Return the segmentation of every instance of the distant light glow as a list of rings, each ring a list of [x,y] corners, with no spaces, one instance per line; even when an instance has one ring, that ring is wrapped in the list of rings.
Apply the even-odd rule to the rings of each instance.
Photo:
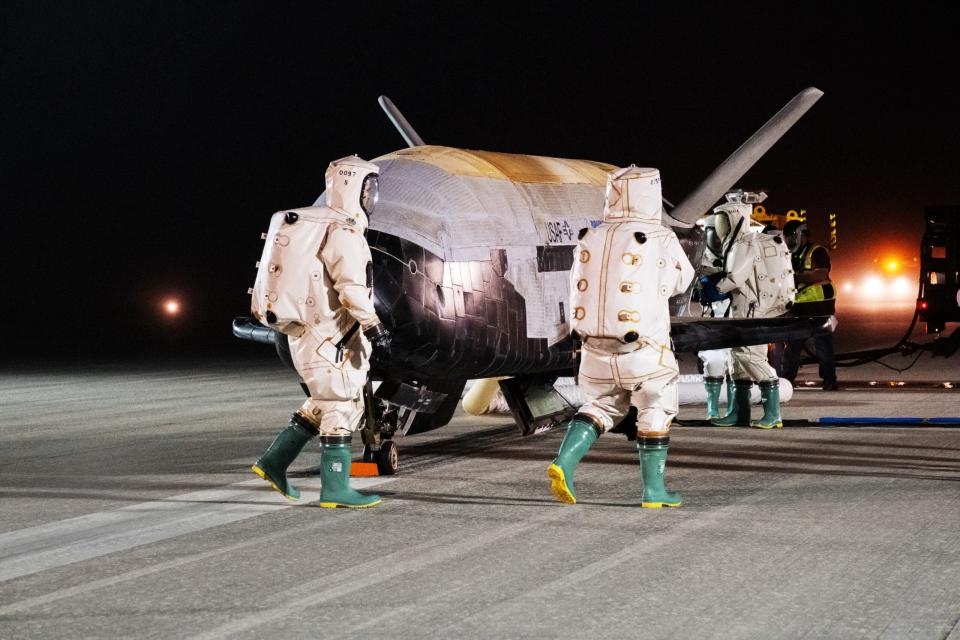
[[[907,296],[911,294],[911,287],[910,283],[906,277],[900,276],[892,281],[891,288],[893,294],[899,296]]]
[[[883,281],[878,276],[871,276],[866,278],[862,287],[862,291],[865,296],[871,298],[878,298],[883,294],[884,286]]]
[[[899,271],[899,265],[898,261],[894,260],[888,260],[886,263],[886,270],[892,273]]]
[[[181,305],[179,301],[174,299],[167,299],[163,304],[163,309],[166,314],[170,316],[175,316],[179,314],[181,309]]]
[[[844,284],[843,289],[848,292],[853,290],[853,284],[849,282],[848,282]]]

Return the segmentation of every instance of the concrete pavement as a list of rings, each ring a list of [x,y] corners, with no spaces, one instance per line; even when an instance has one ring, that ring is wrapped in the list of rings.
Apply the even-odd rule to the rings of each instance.
[[[316,496],[316,447],[309,447],[296,466],[306,503],[293,505],[267,489],[247,469],[301,400],[295,379],[268,359],[168,367],[157,371],[111,366],[72,372],[0,373],[0,638],[190,638],[390,635],[395,638],[470,637],[960,638],[960,430],[931,428],[789,428],[773,431],[676,427],[668,469],[668,483],[686,495],[682,509],[641,510],[635,448],[620,436],[605,436],[588,455],[575,477],[582,503],[571,507],[552,503],[544,472],[563,435],[557,432],[520,441],[509,418],[459,416],[447,428],[401,441],[401,476],[367,480],[386,500],[372,511],[330,511],[308,506]],[[800,391],[787,416],[895,414],[957,415],[957,394],[949,391]],[[699,408],[684,408],[680,417],[698,418]]]

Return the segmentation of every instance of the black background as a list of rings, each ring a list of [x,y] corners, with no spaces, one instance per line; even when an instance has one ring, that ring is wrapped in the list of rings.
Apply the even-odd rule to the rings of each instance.
[[[821,238],[828,210],[840,215],[840,248],[833,256],[839,270],[891,250],[907,257],[916,251],[925,203],[960,203],[959,28],[948,11],[915,5],[842,12],[828,5],[808,4],[787,11],[774,3],[705,10],[697,4],[583,3],[251,3],[95,2],[76,4],[4,3],[0,66],[0,202],[4,232],[2,354],[48,362],[122,354],[141,359],[167,354],[240,352],[247,347],[230,337],[229,320],[245,313],[268,217],[277,209],[309,205],[323,189],[323,171],[330,160],[353,152],[370,159],[404,145],[375,102],[380,93],[391,97],[428,143],[653,166],[662,170],[665,196],[677,202],[796,92],[811,84],[826,96],[741,182],[770,189],[769,209],[806,208]],[[169,294],[181,298],[185,312],[175,320],[163,318],[158,305]]]

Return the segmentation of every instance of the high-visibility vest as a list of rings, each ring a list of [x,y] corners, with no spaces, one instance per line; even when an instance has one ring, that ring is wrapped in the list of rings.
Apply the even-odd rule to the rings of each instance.
[[[832,285],[829,275],[822,280],[812,283],[802,284],[797,282],[798,290],[795,299],[796,303],[823,301],[836,299],[835,287],[829,286],[829,293],[824,289],[824,285]],[[812,254],[821,246],[808,243],[794,260],[794,269],[797,274],[812,270]]]

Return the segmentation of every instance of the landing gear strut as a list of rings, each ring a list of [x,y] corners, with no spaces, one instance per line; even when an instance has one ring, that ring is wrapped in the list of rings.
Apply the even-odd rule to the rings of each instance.
[[[373,395],[372,384],[369,380],[364,387],[364,397],[365,409],[360,429],[363,445],[363,462],[376,462],[380,475],[396,475],[399,469],[399,462],[398,449],[395,442],[390,438],[397,429],[389,429],[392,423],[390,412],[385,410],[384,403]],[[382,427],[386,422],[389,431],[385,434]]]
[[[364,461],[377,463],[380,475],[395,475],[399,466],[395,437],[427,431],[447,424],[455,411],[465,384],[465,380],[419,381],[406,382],[396,379],[382,381],[375,397],[373,392],[372,383],[368,381],[364,388],[364,398],[365,410],[360,428],[364,449]]]

